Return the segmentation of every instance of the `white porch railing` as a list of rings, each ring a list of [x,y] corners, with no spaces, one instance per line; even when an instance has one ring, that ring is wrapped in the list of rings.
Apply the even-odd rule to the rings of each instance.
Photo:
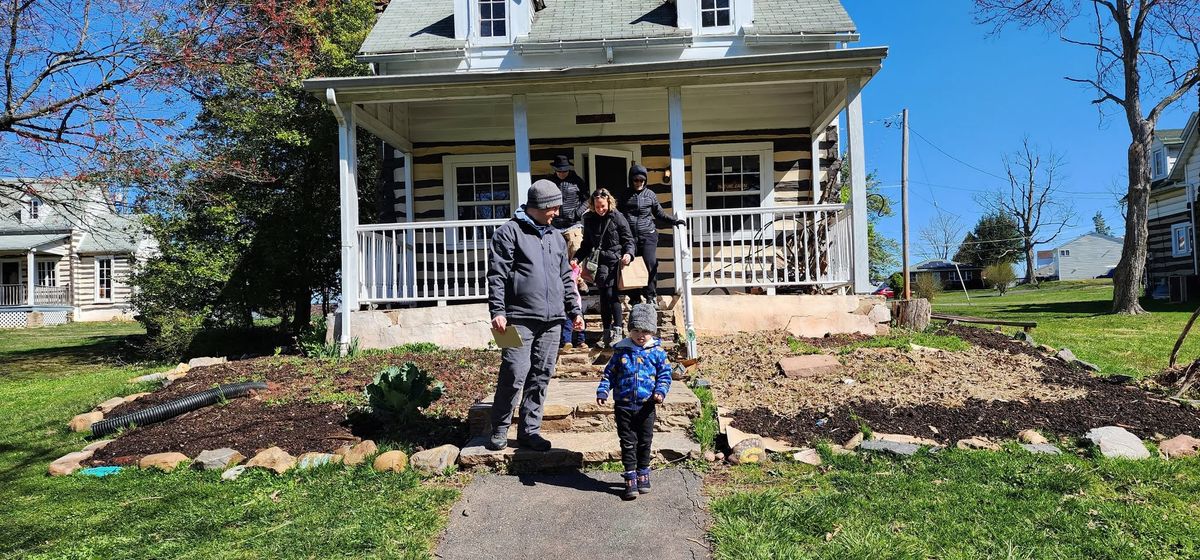
[[[18,306],[26,304],[26,290],[27,286],[23,284],[0,284],[0,306]]]
[[[427,222],[361,225],[357,227],[358,253],[359,299],[361,303],[411,302],[485,299],[488,294],[486,279],[491,239],[496,228],[505,223],[507,219]]]
[[[677,245],[677,260],[686,268],[680,272],[691,275],[690,289],[801,286],[831,287],[849,283],[853,280],[851,214],[844,204],[688,211],[685,248]]]

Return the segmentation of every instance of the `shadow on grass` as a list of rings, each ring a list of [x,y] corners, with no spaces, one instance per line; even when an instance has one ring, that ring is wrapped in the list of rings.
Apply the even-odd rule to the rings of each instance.
[[[0,380],[19,380],[56,374],[55,369],[66,370],[76,370],[82,365],[94,366],[127,360],[133,358],[123,347],[122,343],[128,335],[100,335],[82,338],[80,342],[69,346],[15,350],[0,353],[0,360],[6,364],[0,372]]]

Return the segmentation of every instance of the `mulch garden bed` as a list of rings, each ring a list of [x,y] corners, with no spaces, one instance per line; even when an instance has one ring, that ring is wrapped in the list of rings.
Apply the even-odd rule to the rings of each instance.
[[[133,462],[147,454],[176,451],[192,457],[204,450],[229,447],[248,455],[262,449],[277,445],[295,456],[307,452],[331,452],[344,445],[362,439],[389,441],[418,448],[429,448],[448,443],[461,445],[467,438],[466,414],[471,405],[491,391],[499,368],[499,354],[493,351],[453,350],[413,354],[382,354],[337,361],[326,361],[286,357],[266,357],[197,368],[168,386],[114,410],[105,417],[113,418],[207,390],[219,384],[247,381],[266,381],[268,390],[207,407],[162,422],[130,430],[94,454],[91,464],[119,464]],[[421,422],[400,426],[384,426],[360,409],[366,402],[363,389],[381,369],[412,360],[445,384],[444,395],[426,411]]]
[[[863,348],[840,356],[850,373],[840,372],[832,375],[856,380],[849,385],[840,379],[790,380],[777,372],[773,362],[787,354],[786,339],[768,339],[742,351],[725,347],[726,356],[743,355],[745,367],[737,367],[733,359],[715,360],[722,371],[704,371],[713,380],[718,402],[733,409],[733,425],[742,430],[801,444],[824,440],[841,443],[866,426],[875,431],[920,436],[947,443],[976,435],[1009,440],[1023,429],[1032,428],[1076,438],[1093,427],[1119,425],[1142,437],[1200,432],[1200,413],[1135,385],[1117,383],[1078,369],[998,332],[956,325],[943,328],[940,334],[952,334],[973,345],[961,352]],[[826,345],[827,352],[836,352],[836,345]],[[874,375],[861,368],[876,367]],[[958,364],[955,369],[945,369],[947,364]]]

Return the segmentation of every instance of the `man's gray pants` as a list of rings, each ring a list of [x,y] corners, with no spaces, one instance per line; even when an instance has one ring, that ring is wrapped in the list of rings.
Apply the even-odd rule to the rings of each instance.
[[[518,437],[523,439],[540,432],[547,387],[555,368],[561,336],[562,321],[513,320],[508,323],[516,329],[522,340],[522,346],[518,348],[507,348],[502,351],[502,360],[492,412],[494,433],[506,433],[512,422],[513,409],[520,403],[518,431]]]

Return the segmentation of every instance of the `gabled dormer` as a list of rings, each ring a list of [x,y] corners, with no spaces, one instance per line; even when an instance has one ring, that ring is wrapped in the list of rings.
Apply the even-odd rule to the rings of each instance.
[[[754,0],[676,0],[677,26],[681,29],[688,30],[694,35],[734,35],[753,25],[754,19]]]
[[[536,9],[535,0],[454,0],[454,33],[455,39],[466,41],[473,45],[505,45],[513,43],[518,37],[528,35]]]

